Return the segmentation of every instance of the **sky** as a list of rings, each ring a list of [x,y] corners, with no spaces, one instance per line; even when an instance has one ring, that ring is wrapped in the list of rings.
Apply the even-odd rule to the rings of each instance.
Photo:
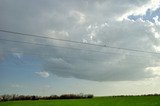
[[[0,0],[0,82],[0,95],[4,94],[45,95],[50,95],[55,94],[59,95],[69,93],[77,94],[81,93],[88,94],[93,94],[96,96],[121,95],[134,95],[156,93],[160,93],[160,23],[160,0],[119,0],[121,1],[113,0],[68,0],[70,1],[62,0]],[[43,37],[38,37],[9,33],[1,31],[2,30],[12,31],[15,32],[37,35]],[[79,42],[82,43],[77,43],[51,39],[49,38],[53,38]],[[107,45],[105,46],[97,46],[95,45]],[[125,48],[123,49],[117,49],[119,48]]]

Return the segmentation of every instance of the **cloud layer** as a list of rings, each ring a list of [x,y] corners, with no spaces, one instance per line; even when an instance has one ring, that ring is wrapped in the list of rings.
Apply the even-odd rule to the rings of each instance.
[[[124,0],[120,1],[112,0],[90,1],[92,0],[80,1],[70,1],[70,2],[54,0],[55,1],[48,0],[46,1],[40,0],[37,5],[37,1],[31,0],[26,1],[22,0],[15,0],[11,1],[7,0],[2,0],[0,4],[0,11],[2,15],[0,17],[0,28],[9,30],[13,31],[17,31],[25,33],[38,34],[45,36],[53,37],[63,39],[73,40],[83,42],[113,46],[118,47],[129,48],[147,51],[160,51],[154,48],[160,48],[159,39],[155,36],[156,32],[159,36],[160,30],[160,25],[148,21],[142,20],[134,21],[124,17],[124,20],[116,20],[128,13],[128,15],[135,8],[143,7],[143,5],[148,5],[148,0],[139,1],[137,0],[132,1]],[[70,47],[84,49],[84,50],[76,50],[64,48],[57,47],[41,46],[26,44],[22,44],[14,43],[3,41],[0,42],[0,59],[5,56],[12,51],[13,55],[19,56],[17,52],[21,53],[21,58],[24,56],[34,56],[39,58],[43,63],[43,70],[47,70],[45,71],[35,72],[43,77],[47,77],[49,76],[48,72],[52,73],[61,77],[72,77],[82,79],[98,81],[114,81],[135,80],[139,80],[147,78],[151,78],[157,76],[151,71],[145,71],[152,68],[147,67],[158,67],[157,64],[159,62],[158,55],[149,54],[145,53],[140,53],[127,51],[101,47],[83,45],[51,40],[52,39],[46,39],[23,36],[16,36],[12,34],[8,34],[0,32],[0,38],[4,39],[8,39],[53,45],[53,46]],[[99,52],[87,51],[85,50],[90,50],[99,51]],[[157,17],[157,22],[159,22],[159,17]],[[98,53],[100,52],[104,52],[106,53]]]

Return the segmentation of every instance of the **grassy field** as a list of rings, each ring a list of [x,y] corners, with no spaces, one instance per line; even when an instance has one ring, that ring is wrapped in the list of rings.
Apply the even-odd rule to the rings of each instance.
[[[91,99],[78,99],[62,100],[38,100],[32,101],[28,100],[24,101],[14,101],[0,102],[0,106],[160,106],[160,96],[143,96],[137,97],[139,96],[135,96],[133,97],[98,97]]]

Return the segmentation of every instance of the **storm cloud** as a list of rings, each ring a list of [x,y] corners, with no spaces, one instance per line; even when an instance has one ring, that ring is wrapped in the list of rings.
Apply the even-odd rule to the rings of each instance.
[[[160,47],[159,41],[160,25],[152,22],[139,19],[135,21],[125,18],[121,20],[116,20],[118,19],[128,12],[132,11],[134,9],[142,7],[150,1],[146,0],[140,1],[136,0],[132,1],[126,0],[116,1],[118,0],[102,0],[98,1],[94,0],[84,0],[76,1],[70,0],[69,2],[56,0],[38,0],[40,1],[32,0],[11,0],[1,0],[0,3],[0,29],[4,29],[43,36],[89,43],[100,45],[105,45],[115,47],[134,49],[139,50],[156,52],[160,51],[159,47]],[[124,50],[116,49],[105,47],[99,47],[91,45],[79,44],[65,42],[49,39],[25,36],[19,36],[2,32],[0,32],[0,39],[7,39],[19,41],[38,43],[50,45],[52,46],[46,46],[40,45],[24,44],[16,42],[7,42],[3,40],[0,41],[0,61],[4,60],[8,53],[14,54],[17,53],[21,53],[21,59],[24,56],[33,56],[33,58],[40,58],[36,61],[42,61],[43,69],[41,69],[45,71],[61,77],[72,77],[80,79],[90,80],[97,81],[120,81],[139,80],[158,76],[151,71],[153,70],[146,70],[150,67],[158,67],[159,55],[150,53],[142,53]],[[82,50],[70,49],[73,48],[78,48]],[[157,23],[160,19],[158,15]]]

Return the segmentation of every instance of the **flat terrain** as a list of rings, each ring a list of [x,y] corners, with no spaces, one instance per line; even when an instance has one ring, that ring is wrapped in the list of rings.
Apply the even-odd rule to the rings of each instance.
[[[81,99],[59,100],[38,100],[32,101],[28,100],[24,101],[14,101],[0,102],[0,106],[160,106],[160,96],[129,96],[127,97],[98,97],[90,99]]]

